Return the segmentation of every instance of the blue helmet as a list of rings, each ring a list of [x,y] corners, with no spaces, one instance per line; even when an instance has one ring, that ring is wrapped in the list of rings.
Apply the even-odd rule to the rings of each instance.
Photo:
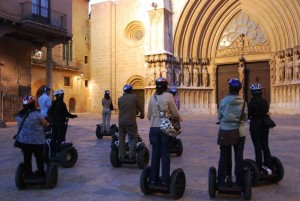
[[[130,93],[132,90],[132,85],[128,84],[126,84],[125,86],[124,84],[123,91],[126,93]]]
[[[177,92],[177,88],[175,87],[173,87],[169,89],[169,92],[175,95]]]
[[[231,78],[233,79],[230,79],[228,83],[229,87],[229,88],[239,91],[241,89],[242,85],[241,81],[240,80],[236,78]]]
[[[104,95],[110,95],[110,91],[109,90],[105,90]]]

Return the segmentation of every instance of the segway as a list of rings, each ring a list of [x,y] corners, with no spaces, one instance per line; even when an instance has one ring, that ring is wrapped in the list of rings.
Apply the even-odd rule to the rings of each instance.
[[[170,154],[176,154],[176,156],[181,156],[183,152],[183,145],[181,140],[175,137],[174,136],[171,140],[170,151],[169,149]]]
[[[123,164],[137,164],[138,168],[142,169],[146,166],[148,165],[150,157],[149,151],[145,144],[142,140],[140,136],[138,138],[136,148],[136,156],[135,160],[124,159],[120,160],[119,157],[119,148],[118,133],[116,133],[112,136],[111,149],[110,156],[110,160],[111,164],[115,167],[119,167]],[[126,148],[127,154],[128,154],[130,143],[126,142]]]
[[[148,166],[144,168],[140,177],[140,187],[142,192],[146,195],[153,194],[151,193],[156,193],[171,194],[172,199],[178,199],[182,197],[184,193],[186,184],[186,180],[184,171],[180,168],[176,169],[172,172],[170,180],[170,184],[167,186],[163,186],[160,184],[154,184],[150,183],[151,166]]]
[[[251,175],[250,171],[248,168],[244,168],[244,182],[242,187],[239,187],[234,184],[236,183],[232,183],[232,185],[228,186],[229,185],[223,186],[218,186],[217,179],[216,168],[212,166],[209,169],[208,187],[209,195],[211,198],[215,198],[216,194],[217,191],[219,193],[217,194],[222,194],[241,195],[243,192],[244,199],[249,200],[251,199],[252,192]]]
[[[56,186],[58,177],[58,170],[56,165],[52,163],[48,163],[46,169],[46,176],[44,177],[37,176],[29,177],[25,177],[25,172],[24,163],[20,163],[16,171],[15,176],[15,183],[18,189],[21,190],[26,188],[30,186],[36,185],[41,186],[48,188],[53,188]]]
[[[98,139],[102,139],[104,135],[105,136],[112,136],[117,132],[119,132],[119,130],[117,126],[115,125],[117,124],[113,124],[110,126],[110,130],[107,132],[103,132],[102,130],[102,126],[104,125],[100,124],[97,124],[96,127],[95,133]]]
[[[249,169],[251,173],[252,186],[256,186],[259,182],[267,182],[276,183],[282,180],[282,179],[284,175],[284,168],[281,162],[277,157],[273,156],[271,158],[272,167],[269,168],[265,166],[263,166],[261,172],[257,165],[255,161],[251,159],[245,159],[244,162],[244,167],[250,168]]]
[[[54,147],[56,142],[54,142],[52,134],[52,128],[51,125],[46,133],[46,142],[44,146],[44,158],[45,162],[52,161],[60,163],[62,167],[69,168],[74,166],[77,161],[78,157],[78,153],[74,146],[72,142],[63,141],[60,145],[60,146],[56,148],[55,152],[53,148]],[[68,123],[68,119],[67,118],[66,125],[66,132],[67,130]]]

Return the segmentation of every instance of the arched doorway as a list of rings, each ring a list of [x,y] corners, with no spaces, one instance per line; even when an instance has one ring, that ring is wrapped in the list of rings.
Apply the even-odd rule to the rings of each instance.
[[[74,113],[75,111],[76,102],[74,98],[70,98],[69,103],[69,111],[70,113]]]
[[[127,83],[131,84],[133,87],[133,93],[137,95],[141,104],[143,105],[141,106],[145,106],[145,94],[144,90],[145,86],[145,80],[142,76],[136,75],[128,79]]]

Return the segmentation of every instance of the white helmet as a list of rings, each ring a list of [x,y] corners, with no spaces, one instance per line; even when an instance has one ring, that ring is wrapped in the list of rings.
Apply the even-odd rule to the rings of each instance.
[[[258,83],[254,83],[256,84],[252,84],[250,87],[251,93],[254,94],[260,94],[262,91],[262,86]]]
[[[64,91],[61,89],[59,89],[52,94],[55,96],[57,96],[64,95]]]

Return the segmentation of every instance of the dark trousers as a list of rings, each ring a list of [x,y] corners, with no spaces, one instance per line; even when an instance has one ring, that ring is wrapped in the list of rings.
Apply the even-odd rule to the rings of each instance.
[[[28,175],[32,174],[32,157],[33,153],[36,159],[36,164],[38,169],[41,174],[45,174],[43,156],[43,145],[26,144],[22,144],[22,149],[24,160],[24,166],[26,174]]]
[[[161,171],[162,175],[161,179],[163,184],[168,184],[170,177],[170,161],[169,146],[169,142],[171,137],[167,135],[163,132],[161,130],[159,127],[151,127],[150,130],[150,139],[152,146],[151,167],[151,173],[150,178],[151,182],[158,183],[159,181],[160,173],[159,175],[160,165],[160,159],[161,161],[161,166],[162,170]]]
[[[53,131],[52,135],[53,145],[54,145],[52,151],[57,152],[59,151],[61,144],[64,141],[66,141],[66,133],[67,127],[64,122],[63,124],[61,123],[55,123],[53,126]]]
[[[126,145],[125,140],[127,133],[128,135],[130,140],[128,141],[129,147],[129,157],[130,159],[135,158],[136,152],[136,147],[138,136],[138,129],[137,125],[119,125],[119,143],[120,149],[119,154],[119,158],[122,159],[125,157],[126,153]]]
[[[251,119],[250,124],[250,132],[252,141],[254,146],[256,162],[258,166],[258,167],[262,168],[263,160],[262,155],[263,153],[264,159],[264,165],[268,167],[271,167],[271,155],[268,142],[269,134],[269,129],[266,128],[263,124],[263,119]]]
[[[218,184],[221,185],[225,185],[225,181],[227,175],[228,176],[231,171],[229,168],[231,169],[231,148],[232,146],[228,146],[220,145],[220,155],[218,171]],[[240,137],[238,143],[232,147],[234,148],[235,164],[235,171],[234,171],[236,178],[236,182],[238,186],[242,186],[243,180],[243,153],[245,141],[245,137]]]

